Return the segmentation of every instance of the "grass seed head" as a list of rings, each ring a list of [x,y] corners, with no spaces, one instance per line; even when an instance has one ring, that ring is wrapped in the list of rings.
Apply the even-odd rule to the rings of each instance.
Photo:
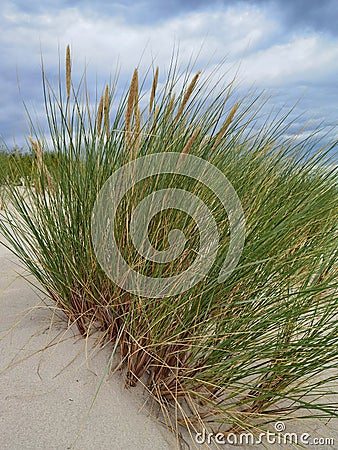
[[[182,154],[184,154],[188,153],[196,139],[200,131],[200,127],[197,127],[190,138],[189,139],[182,152]]]
[[[158,82],[159,69],[157,66],[153,81],[152,85],[150,101],[149,108],[149,112],[151,112],[153,108],[156,91],[157,86]]]
[[[216,137],[216,139],[212,148],[213,150],[218,146],[225,134],[228,128],[234,117],[234,116],[238,109],[238,102],[236,102],[230,112],[224,123],[221,128]]]
[[[37,159],[38,163],[38,165],[40,165],[42,161],[42,155],[41,144],[39,140],[35,141],[31,136],[29,136],[29,140],[31,144],[32,148],[33,151]]]
[[[104,99],[102,95],[101,97],[98,108],[97,115],[97,130],[98,136],[100,135],[102,126],[103,112],[103,105]]]
[[[170,99],[167,109],[166,114],[166,118],[167,118],[172,114],[174,107],[175,102],[175,98],[176,96],[174,92]]]
[[[67,96],[68,100],[70,98],[71,86],[71,60],[70,47],[71,46],[67,45],[66,52],[66,84]]]
[[[109,87],[107,83],[105,90],[103,106],[104,112],[104,121],[106,133],[107,140],[109,136],[110,127],[109,118],[109,108],[110,104],[109,93]]]
[[[48,169],[45,164],[43,160],[43,157],[42,146],[41,142],[38,138],[36,141],[30,136],[29,135],[29,140],[31,144],[33,152],[36,157],[37,161],[37,166],[38,172],[40,176],[44,173],[47,179],[47,183],[50,190],[53,188],[53,180]]]
[[[135,154],[137,154],[140,144],[140,140],[141,134],[140,136],[141,119],[141,115],[139,107],[138,106],[136,112],[135,116],[135,120],[134,139],[134,148]]]
[[[133,112],[135,117],[136,117],[138,106],[138,71],[139,70],[135,69],[133,75],[129,90],[125,120],[126,133],[125,137],[128,147],[130,147],[132,135],[131,134],[131,127]]]
[[[193,91],[196,84],[201,73],[200,71],[196,73],[188,87],[184,96],[181,104],[178,111],[174,121],[176,123],[182,114],[185,107]]]

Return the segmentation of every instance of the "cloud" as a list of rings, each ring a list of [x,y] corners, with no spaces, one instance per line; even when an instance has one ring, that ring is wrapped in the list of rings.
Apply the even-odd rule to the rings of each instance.
[[[337,21],[338,9],[338,4],[336,0],[243,0],[187,0],[183,1],[179,0],[167,0],[164,2],[156,0],[125,0],[122,2],[107,0],[101,0],[96,2],[92,2],[88,0],[78,0],[74,1],[62,1],[63,5],[83,7],[94,12],[99,10],[104,14],[108,14],[127,18],[129,23],[149,24],[157,22],[162,23],[173,17],[179,17],[191,12],[206,12],[226,10],[229,6],[233,6],[243,8],[249,7],[262,9],[267,8],[275,15],[282,19],[288,29],[292,27],[308,29],[314,31],[321,31],[330,32],[336,36],[338,33]],[[54,5],[58,3],[55,0],[51,2]]]
[[[329,80],[337,76],[338,70],[338,49],[337,42],[333,42],[324,37],[315,35],[297,36],[282,44],[277,43],[272,45],[267,49],[258,51],[246,58],[243,63],[243,69],[246,73],[246,77],[263,83],[267,86],[298,82],[302,84],[319,82]]]
[[[337,20],[338,14],[338,4],[336,0],[286,0],[288,1],[278,0],[278,10],[282,13],[284,20],[289,26],[309,28],[315,31],[329,32],[337,36],[338,34]]]
[[[80,79],[86,61],[89,85],[94,93],[96,81],[100,88],[115,71],[117,62],[121,65],[120,81],[122,86],[128,83],[133,69],[141,61],[141,67],[149,67],[154,58],[162,74],[169,65],[174,44],[179,45],[182,69],[190,62],[192,53],[198,54],[196,70],[209,66],[209,71],[227,56],[224,70],[234,71],[239,67],[239,80],[242,90],[253,84],[261,88],[267,88],[275,94],[275,102],[281,105],[286,102],[291,105],[302,95],[303,99],[299,107],[301,111],[308,109],[331,123],[336,119],[335,113],[337,101],[336,87],[338,70],[338,43],[336,37],[313,31],[325,25],[320,17],[325,16],[326,5],[331,2],[323,0],[317,16],[313,19],[309,11],[301,18],[301,0],[283,2],[283,11],[281,1],[258,1],[229,2],[214,2],[194,1],[181,2],[174,0],[167,2],[156,2],[152,0],[137,2],[130,0],[122,3],[101,1],[94,3],[64,1],[62,3],[54,1],[48,3],[32,1],[29,10],[26,2],[4,2],[0,16],[3,31],[0,37],[0,46],[3,56],[0,80],[0,93],[4,106],[0,114],[0,132],[10,139],[11,133],[22,134],[22,106],[19,100],[16,73],[18,71],[23,97],[29,104],[35,104],[38,116],[42,114],[42,99],[40,69],[41,51],[48,77],[55,81],[58,74],[58,45],[60,49],[62,67],[66,44],[71,43],[74,79]],[[294,28],[305,21],[310,22],[312,29]]]

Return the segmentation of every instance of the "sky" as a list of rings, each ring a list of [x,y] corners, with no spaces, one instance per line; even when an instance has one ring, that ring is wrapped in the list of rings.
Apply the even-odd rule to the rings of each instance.
[[[338,125],[338,4],[337,0],[207,0],[164,0],[132,0],[120,1],[108,0],[86,1],[50,0],[12,1],[2,0],[0,11],[1,32],[0,37],[1,66],[0,71],[0,138],[10,147],[23,144],[29,131],[23,100],[31,114],[44,125],[44,115],[41,79],[41,54],[47,76],[55,82],[58,74],[59,54],[63,57],[67,43],[71,45],[73,74],[79,77],[86,65],[90,89],[95,92],[96,83],[100,90],[119,65],[120,71],[119,81],[123,87],[130,79],[133,69],[140,64],[146,69],[154,59],[161,72],[168,68],[173,46],[179,46],[180,62],[183,69],[193,55],[198,56],[195,64],[196,70],[208,71],[224,60],[223,70],[229,71],[229,82],[233,72],[237,74],[239,94],[254,88],[264,91],[269,98],[268,108],[291,108],[296,104],[293,114],[295,131],[301,130],[303,124],[307,124],[308,132],[322,124],[328,127]],[[330,135],[337,139],[338,133],[335,129]]]

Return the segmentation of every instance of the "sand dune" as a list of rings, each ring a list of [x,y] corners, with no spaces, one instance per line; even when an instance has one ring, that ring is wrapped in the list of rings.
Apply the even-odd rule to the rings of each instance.
[[[57,450],[72,448],[84,450],[101,449],[168,449],[173,447],[166,438],[166,429],[150,417],[143,405],[146,397],[139,388],[125,389],[120,372],[105,380],[91,409],[90,408],[98,388],[110,356],[108,347],[99,351],[95,350],[93,339],[88,342],[76,335],[76,329],[67,330],[66,323],[56,317],[51,330],[49,326],[52,312],[43,306],[41,295],[20,275],[25,272],[17,266],[16,260],[6,248],[0,246],[0,394],[1,398],[0,421],[0,450],[32,449]],[[50,347],[41,351],[46,345]]]
[[[85,340],[77,334],[74,328],[68,329],[64,320],[56,315],[50,328],[52,311],[44,305],[41,293],[22,277],[25,273],[9,250],[0,245],[0,392],[1,399],[0,420],[0,450],[61,450],[73,448],[79,450],[115,450],[141,449],[164,450],[177,448],[173,437],[154,417],[150,417],[145,403],[147,396],[140,387],[125,390],[122,373],[118,372],[114,375],[104,379],[101,388],[98,390],[110,356],[111,347],[98,350],[94,339]],[[312,438],[330,438],[335,440],[335,445],[312,445],[304,448],[319,449],[333,449],[338,443],[338,421],[311,420],[286,422],[286,432],[309,433]],[[278,449],[290,449],[290,445],[267,444],[267,448]],[[192,444],[190,448],[210,448],[209,446]],[[241,449],[249,449],[253,446],[239,445]],[[232,448],[227,445],[218,448]]]

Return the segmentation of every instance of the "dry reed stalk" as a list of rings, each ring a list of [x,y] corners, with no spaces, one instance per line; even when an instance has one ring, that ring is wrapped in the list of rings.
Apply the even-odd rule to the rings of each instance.
[[[149,108],[149,112],[151,112],[152,111],[155,97],[156,90],[158,82],[159,69],[157,66],[153,81],[152,85],[150,101]]]
[[[182,114],[185,107],[193,91],[201,72],[200,71],[196,73],[188,87],[185,94],[183,98],[183,100],[180,106],[176,116],[174,120],[174,123],[177,123],[178,120]]]
[[[102,95],[100,100],[97,112],[97,131],[98,137],[100,136],[102,124],[103,112],[103,104],[104,100],[103,95]]]
[[[42,147],[41,143],[39,139],[38,138],[36,142],[31,136],[29,136],[29,140],[31,144],[33,152],[35,155],[37,159],[37,166],[39,174],[40,177],[42,173],[45,173],[47,179],[47,183],[49,190],[52,190],[53,186],[53,181],[49,171],[45,164],[43,160]],[[39,187],[40,191],[41,189],[41,184]]]
[[[106,134],[107,141],[108,140],[110,132],[109,112],[109,87],[107,83],[105,90],[104,98],[103,103],[104,118],[104,122]]]
[[[224,136],[229,126],[233,119],[235,114],[238,109],[238,103],[237,101],[234,105],[225,121],[217,135],[214,143],[212,149],[213,150],[217,147]]]

